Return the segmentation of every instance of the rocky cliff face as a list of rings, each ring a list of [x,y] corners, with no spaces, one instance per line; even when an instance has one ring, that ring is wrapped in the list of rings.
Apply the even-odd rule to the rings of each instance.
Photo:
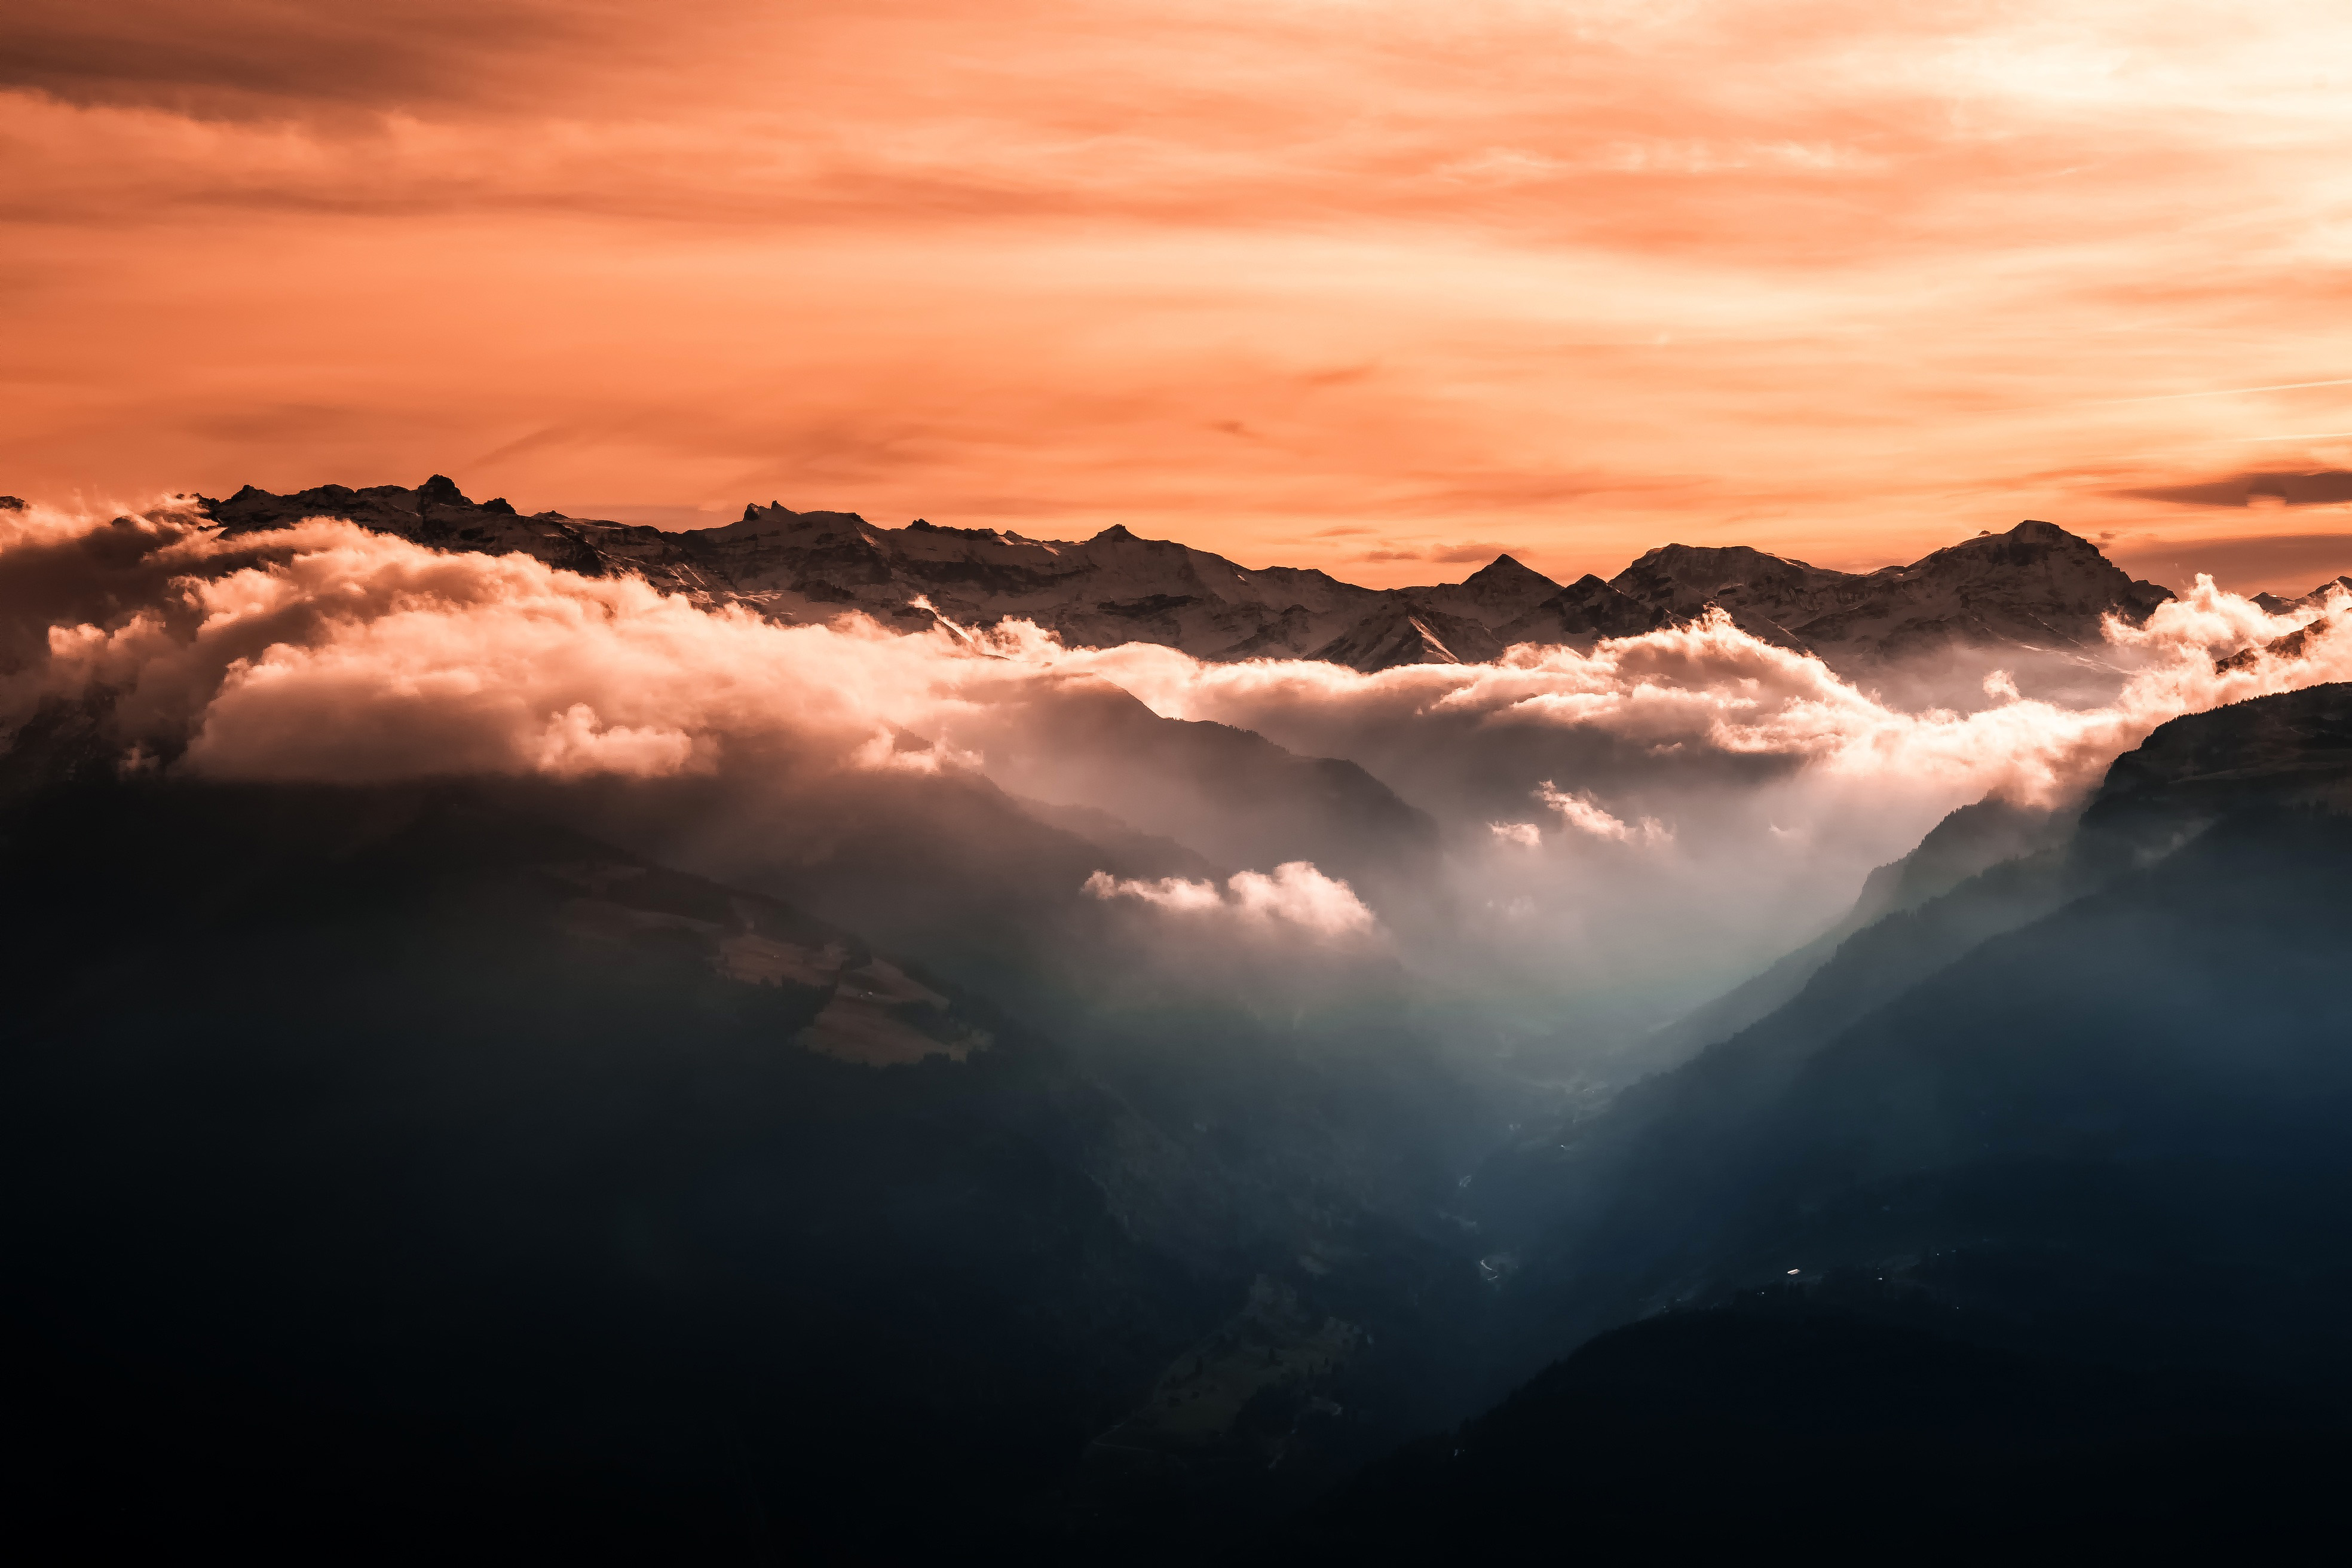
[[[738,603],[781,620],[820,621],[854,610],[903,629],[1028,618],[1076,646],[1160,643],[1207,659],[1318,658],[1370,672],[1406,664],[1485,662],[1519,643],[1591,647],[1722,610],[1748,632],[1854,673],[1952,644],[2095,647],[2105,615],[2140,619],[2169,593],[2118,571],[2090,542],[2041,521],[1941,550],[1915,563],[1860,574],[1832,571],[1744,547],[1661,546],[1606,583],[1590,574],[1565,588],[1506,554],[1459,584],[1373,591],[1307,568],[1246,569],[1222,556],[1113,527],[1080,542],[1037,540],[1003,531],[949,529],[920,521],[893,531],[850,513],[754,506],[727,526],[678,532],[544,512],[524,517],[501,499],[475,503],[439,475],[415,488],[323,486],[281,497],[249,487],[205,507],[230,531],[276,528],[311,515],[335,516],[438,548],[528,553],[553,566],[590,574],[636,572],[656,586],[708,603]]]
[[[2292,599],[2267,593],[2252,595],[2252,602],[2273,616],[2286,615],[2303,609],[2323,609],[2330,596],[2352,594],[2352,576],[2341,575],[2317,586],[2305,595]]]

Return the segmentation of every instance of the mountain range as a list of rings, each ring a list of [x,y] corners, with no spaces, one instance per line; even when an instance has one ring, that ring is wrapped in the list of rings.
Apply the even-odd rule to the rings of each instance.
[[[1536,1079],[1464,987],[1418,985],[1408,963],[1475,926],[1444,879],[1491,834],[1390,752],[1165,717],[1107,681],[1054,676],[971,720],[994,769],[889,767],[830,775],[468,776],[331,786],[127,765],[104,691],[49,700],[0,749],[1,974],[14,1025],[0,1050],[0,1363],[38,1517],[120,1552],[227,1545],[403,1562],[458,1542],[595,1560],[1426,1561],[1477,1547],[1622,1560],[1753,1550],[1759,1530],[1827,1552],[1950,1560],[2245,1541],[2324,1514],[2351,1440],[2351,1038],[2340,1016],[2352,843],[2352,686],[2316,686],[2173,720],[2072,802],[1964,805],[1867,879],[1831,929],[1664,1033],[1601,1093]],[[725,528],[676,535],[474,504],[445,481],[202,503],[227,529],[331,514],[446,550],[512,551],[788,619],[860,610],[906,631],[1028,615],[1074,641],[1160,640],[1211,658],[1334,658],[1360,668],[1633,633],[1719,610],[1759,637],[1860,670],[1984,642],[2068,649],[2161,601],[2068,533],[2033,522],[1876,574],[1833,574],[1753,551],[1654,550],[1614,579],[1558,585],[1505,557],[1458,584],[1380,592],[1110,533],[1071,546],[763,508]],[[1225,946],[1097,881],[1216,901],[1221,879],[1297,859],[1347,879],[1398,945],[1323,948],[1261,921]],[[1546,873],[1609,919],[1604,857],[1636,846],[1544,841]],[[1564,752],[1528,775],[1582,783]]]
[[[1858,673],[1954,645],[2021,644],[2069,650],[2097,647],[2105,616],[2137,622],[2171,594],[2113,567],[2092,543],[2047,522],[2030,521],[1937,551],[1912,564],[1847,574],[1743,547],[1659,546],[1607,581],[1589,574],[1565,586],[1503,554],[1461,583],[1375,591],[1304,568],[1244,568],[1221,555],[1113,527],[1082,542],[1045,541],[997,530],[944,528],[920,520],[894,531],[850,513],[752,505],[726,526],[677,531],[543,512],[522,516],[502,499],[476,503],[438,475],[414,488],[324,486],[280,496],[248,486],[225,500],[198,499],[207,516],[234,533],[331,515],[438,548],[530,554],[551,565],[592,575],[627,572],[705,604],[735,603],[783,621],[822,620],[853,609],[901,630],[1027,618],[1076,647],[1142,642],[1174,647],[1202,659],[1311,658],[1371,672],[1406,664],[1487,662],[1517,644],[1580,647],[1693,620],[1713,606],[1765,641],[1817,654],[1841,672]]]

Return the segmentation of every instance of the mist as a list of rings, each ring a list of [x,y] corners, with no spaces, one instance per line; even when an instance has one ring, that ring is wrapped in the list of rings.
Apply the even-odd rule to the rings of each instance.
[[[2352,674],[2340,604],[2278,617],[2205,580],[2137,626],[2110,621],[2105,648],[1896,666],[1859,683],[1743,633],[1721,616],[1577,650],[1521,646],[1493,665],[1407,667],[1371,675],[1297,660],[1211,664],[1156,645],[1072,649],[1024,622],[899,636],[855,615],[824,626],[775,626],[739,608],[702,609],[632,579],[585,579],[517,555],[443,554],[332,520],[226,540],[171,506],[108,520],[37,508],[0,514],[5,722],[19,732],[73,712],[116,771],[206,780],[359,785],[469,777],[541,792],[614,840],[711,877],[799,897],[971,977],[1010,960],[1059,1006],[1133,1010],[1213,999],[1273,1018],[1411,1016],[1455,1048],[1551,1077],[1638,1071],[1654,1032],[1838,921],[1874,868],[1902,857],[1947,813],[1984,797],[2049,808],[2081,796],[2112,759],[2173,716]]]

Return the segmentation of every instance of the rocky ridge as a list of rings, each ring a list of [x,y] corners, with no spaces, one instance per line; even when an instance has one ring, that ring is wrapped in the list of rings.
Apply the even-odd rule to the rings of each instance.
[[[2340,575],[2297,597],[2288,599],[2267,592],[2252,595],[2252,602],[2268,613],[2277,616],[2305,609],[2324,609],[2329,596],[2339,594],[2352,595],[2352,576]]]
[[[1578,647],[1689,621],[1717,607],[1748,633],[1853,673],[1955,643],[2095,647],[2105,615],[2140,620],[2170,593],[2117,570],[2091,543],[2045,521],[1979,536],[1909,564],[1861,574],[1836,572],[1745,547],[1660,546],[1607,582],[1590,574],[1564,586],[1504,554],[1461,583],[1377,591],[1305,568],[1247,569],[1217,554],[1111,527],[1083,542],[1045,541],[999,530],[946,528],[919,520],[901,529],[882,528],[854,513],[752,505],[728,525],[677,532],[546,511],[524,516],[501,498],[477,503],[438,475],[415,488],[324,486],[280,496],[248,486],[225,500],[199,500],[207,516],[231,532],[264,530],[325,514],[442,549],[529,553],[551,565],[592,575],[635,573],[656,586],[707,604],[737,603],[779,621],[821,621],[853,610],[904,630],[1029,618],[1075,646],[1160,643],[1206,659],[1318,658],[1370,672],[1408,664],[1487,662],[1519,643]]]

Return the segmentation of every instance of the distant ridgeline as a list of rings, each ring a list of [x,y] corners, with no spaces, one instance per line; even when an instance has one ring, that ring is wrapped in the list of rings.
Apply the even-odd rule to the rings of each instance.
[[[853,610],[906,630],[1027,617],[1076,647],[1154,642],[1207,659],[1314,658],[1369,672],[1412,663],[1481,663],[1520,643],[1580,647],[1689,620],[1717,605],[1748,633],[1851,671],[1954,643],[2095,647],[2108,613],[2137,622],[2171,594],[2115,568],[2091,543],[2047,522],[2028,521],[2003,534],[1983,534],[1909,564],[1858,574],[1828,570],[1744,547],[1660,546],[1607,582],[1590,574],[1564,586],[1504,554],[1460,584],[1375,591],[1301,568],[1245,569],[1219,555],[1112,527],[1082,542],[1040,541],[1001,531],[943,528],[920,521],[893,531],[850,513],[750,506],[736,523],[680,532],[544,512],[524,517],[501,499],[476,504],[438,475],[415,488],[321,486],[286,496],[247,487],[226,500],[202,500],[206,513],[231,532],[267,529],[324,514],[442,549],[528,553],[553,566],[591,575],[637,573],[656,586],[708,603],[739,603],[779,621],[819,621]]]

